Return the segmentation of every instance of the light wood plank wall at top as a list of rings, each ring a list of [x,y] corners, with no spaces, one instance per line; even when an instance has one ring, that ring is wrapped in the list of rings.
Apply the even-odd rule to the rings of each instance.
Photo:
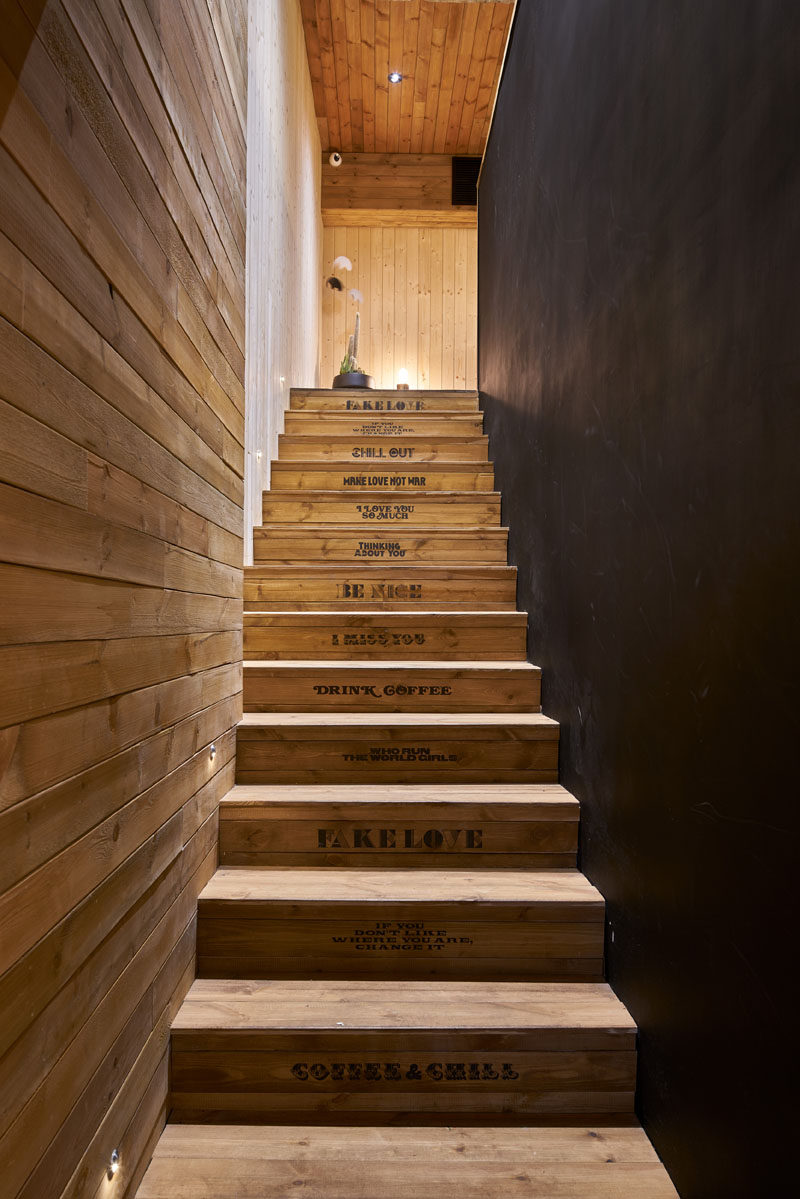
[[[477,230],[460,228],[396,227],[355,228],[336,227],[324,229],[324,269],[329,273],[334,259],[343,253],[354,263],[352,272],[336,271],[347,289],[344,293],[325,288],[323,303],[320,384],[329,387],[347,347],[348,334],[352,330],[356,307],[346,292],[353,287],[362,292],[359,364],[374,377],[377,387],[394,388],[400,367],[408,369],[411,388],[476,388],[477,381]]]
[[[320,209],[321,153],[299,4],[298,0],[249,0],[250,44],[248,120],[247,299],[247,404],[245,478],[246,487],[245,562],[252,563],[252,527],[261,522],[261,494],[269,484],[269,464],[277,455],[277,443],[291,386],[312,387],[317,384],[321,299],[322,223]]]
[[[195,898],[216,865],[218,800],[232,786],[235,727],[241,708],[241,629],[244,379],[246,0],[3,0],[0,36],[0,663],[0,1192],[11,1199],[118,1199],[132,1192],[164,1116],[168,1080],[167,1039],[172,1014],[193,975]],[[121,1170],[112,1183],[105,1175],[112,1149],[121,1149]]]

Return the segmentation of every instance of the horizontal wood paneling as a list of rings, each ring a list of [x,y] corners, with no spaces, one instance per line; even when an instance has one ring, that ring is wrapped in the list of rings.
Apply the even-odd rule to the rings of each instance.
[[[477,270],[477,234],[473,229],[427,228],[335,227],[324,230],[324,263],[328,272],[337,256],[345,254],[353,264],[352,272],[337,270],[347,290],[340,292],[325,288],[323,304],[320,379],[323,386],[329,386],[346,350],[348,334],[352,331],[357,306],[347,293],[352,287],[362,292],[359,364],[374,377],[376,387],[395,387],[399,368],[408,369],[410,388],[472,388],[476,387]]]
[[[359,152],[481,154],[484,149],[513,9],[511,0],[446,0],[300,0],[318,125],[323,149]],[[389,71],[401,72],[402,83],[389,84]]]
[[[333,167],[325,156],[322,165],[322,207],[342,208],[346,207],[451,208],[451,155],[346,154],[338,167]]]
[[[477,227],[477,206],[453,206],[451,202],[452,157],[448,155],[347,154],[339,167],[332,167],[324,154],[322,164],[322,215],[324,225],[421,225]]]
[[[167,1082],[165,1051],[170,1018],[193,976],[195,898],[216,865],[217,804],[233,782],[234,727],[241,711],[241,615],[244,472],[246,10],[240,0],[10,0],[4,3],[0,41],[0,666],[0,1006],[0,1190],[11,1199],[108,1198],[107,1164],[113,1147],[123,1151],[115,1198],[134,1188],[164,1117]]]

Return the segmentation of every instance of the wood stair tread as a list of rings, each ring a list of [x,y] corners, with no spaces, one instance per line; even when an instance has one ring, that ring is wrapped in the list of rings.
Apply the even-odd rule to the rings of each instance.
[[[308,425],[330,425],[335,427],[348,423],[368,425],[371,421],[380,426],[389,426],[394,433],[395,427],[404,428],[399,422],[413,422],[423,428],[429,424],[433,426],[447,422],[447,432],[463,431],[468,434],[473,430],[482,430],[483,414],[480,410],[465,411],[457,409],[420,410],[352,409],[341,408],[322,411],[315,410],[289,409],[284,412],[284,427],[287,432],[300,432]]]
[[[388,783],[420,783],[444,780],[481,783],[501,781],[528,782],[557,782],[559,724],[539,713],[510,713],[312,712],[246,712],[237,729],[237,781],[243,783],[290,783],[359,782],[366,777]]]
[[[394,388],[314,388],[290,387],[290,398],[299,397],[328,397],[335,398],[351,396],[375,398],[390,397],[398,398],[411,397],[432,398],[446,396],[466,397],[478,399],[478,390],[468,388],[449,389],[423,388],[411,388],[400,391]]]
[[[411,713],[348,713],[344,716],[336,713],[280,712],[276,713],[243,713],[238,726],[239,734],[246,738],[282,728],[293,730],[304,728],[319,730],[334,729],[337,736],[344,725],[348,730],[380,728],[386,731],[425,728],[455,728],[469,730],[509,727],[524,733],[529,737],[551,737],[558,732],[558,722],[540,713],[437,713],[433,714]]]
[[[448,473],[491,474],[493,470],[493,463],[489,460],[477,462],[467,462],[446,460],[435,465],[435,472]],[[271,460],[271,467],[281,470],[297,471],[305,469],[316,471],[322,470],[318,459],[294,459],[288,460],[277,458]],[[395,474],[411,471],[413,474],[414,468],[413,464],[406,463],[397,463],[393,466],[386,464],[385,468]],[[348,473],[358,474],[366,470],[372,470],[372,466],[348,466]],[[426,473],[429,469],[429,464],[425,465]],[[268,488],[261,494],[269,494]]]
[[[440,442],[475,443],[488,444],[488,436],[482,432],[466,433],[460,432],[456,429],[451,433],[433,433],[424,434],[410,433],[399,435],[386,434],[368,435],[369,442],[390,441],[395,442],[399,441],[417,443]],[[293,432],[280,434],[279,437],[285,441],[302,444],[321,439],[329,441],[351,444],[354,439],[352,435],[347,433],[326,434],[322,433],[299,433]],[[373,418],[371,413],[353,413],[354,416],[366,421]],[[399,418],[393,413],[375,413],[376,418],[385,416]],[[336,419],[340,414],[331,414]],[[460,461],[458,458],[451,461]],[[419,416],[424,417],[424,413]]]
[[[602,980],[604,899],[577,870],[507,871],[472,869],[284,867],[222,867],[216,872],[199,897],[197,945],[198,977],[212,978],[454,980]],[[365,829],[366,833],[378,838],[378,829]]]
[[[465,476],[492,479],[490,490],[494,490],[494,467],[491,459],[475,460],[439,460],[434,463],[425,463],[420,472],[412,461],[384,461],[377,466],[371,465],[367,459],[363,463],[343,462],[326,464],[317,458],[293,458],[289,460],[280,457],[271,460],[271,474],[341,474],[343,479],[366,473],[373,474],[382,472],[390,477],[414,476],[422,475]],[[268,490],[262,494],[269,494]]]
[[[548,918],[575,919],[602,918],[604,903],[602,896],[582,874],[575,870],[550,871],[432,870],[422,872],[414,869],[310,868],[225,867],[220,866],[200,894],[199,901],[203,905],[281,903],[318,908],[323,904],[354,905],[394,903],[409,906],[416,904],[449,904],[456,911],[466,908],[532,905]]]
[[[411,408],[394,410],[380,409],[349,409],[345,406],[338,408],[321,410],[326,415],[338,416],[356,414],[363,412],[380,417],[395,418],[399,415],[421,417],[436,415],[431,410]],[[435,410],[439,412],[446,412],[463,417],[482,417],[483,413],[479,407],[469,411],[459,408]],[[320,410],[295,408],[290,406],[284,412],[284,416],[307,416],[318,417]],[[391,396],[377,398],[391,398],[402,402],[406,402],[396,390]],[[447,393],[443,393],[439,398],[447,398]]]
[[[315,1124],[319,1111],[346,1117],[353,1113],[390,1115],[510,1112],[578,1116],[590,1113],[633,1113],[636,1027],[629,1013],[604,983],[431,980],[320,980],[296,973],[291,979],[201,978],[194,982],[172,1026],[172,1096],[177,1120],[192,1120],[202,1113],[235,1121],[237,1111],[262,1119],[296,1112]]]
[[[455,504],[465,501],[470,503],[481,502],[499,502],[501,498],[500,492],[493,490],[477,492],[473,490],[441,490],[415,489],[413,493],[402,489],[392,490],[388,488],[380,490],[381,503],[406,502],[413,495],[413,502],[427,499],[440,503]],[[347,489],[346,493],[340,489],[322,489],[272,488],[264,494],[265,499],[291,500],[301,503],[310,503],[324,501],[340,502],[362,499],[374,500],[376,492],[372,487]]]
[[[236,810],[253,814],[264,806],[299,805],[314,807],[329,807],[334,804],[359,804],[386,807],[397,810],[407,806],[437,807],[444,810],[455,805],[483,808],[499,806],[507,815],[519,815],[533,808],[553,809],[569,818],[578,820],[579,802],[568,790],[558,783],[518,784],[509,783],[481,784],[423,784],[320,784],[304,785],[236,784],[220,802],[221,816]]]
[[[137,1194],[140,1199],[249,1199],[281,1199],[299,1192],[308,1199],[457,1199],[521,1199],[523,1195],[567,1199],[679,1199],[643,1129],[634,1123],[628,1126],[520,1127],[377,1127],[168,1125]]]
[[[451,660],[434,659],[364,660],[357,659],[333,661],[329,659],[251,660],[244,662],[244,671],[250,673],[258,670],[283,671],[322,669],[331,671],[350,670],[383,672],[392,670],[411,671],[430,673],[433,669],[448,675],[460,671],[484,673],[539,673],[540,667],[527,661]]]
[[[490,870],[571,870],[576,862],[579,805],[577,799],[556,783],[487,784],[463,783],[408,784],[322,783],[303,785],[293,780],[284,784],[238,783],[220,804],[220,861],[235,866],[294,866],[330,869],[353,867]],[[362,830],[373,830],[366,841]]]
[[[210,1033],[286,1033],[398,1031],[432,1035],[442,1049],[465,1033],[514,1033],[545,1050],[549,1044],[576,1049],[632,1047],[637,1025],[606,983],[436,981],[432,982],[382,980],[360,981],[195,979],[173,1022],[173,1036],[188,1038]]]
[[[401,417],[420,417],[442,415],[454,415],[462,417],[479,417],[483,415],[479,407],[470,408],[456,407],[451,408],[441,407],[431,409],[411,407],[414,399],[422,398],[422,392],[410,400],[401,397],[401,393],[396,391],[377,398],[384,402],[387,399],[407,405],[403,408],[347,408],[347,402],[353,400],[355,393],[351,391],[340,406],[321,409],[312,409],[305,407],[287,407],[283,415],[318,417],[322,415],[340,416],[365,414],[371,416],[394,418]],[[439,393],[436,398],[442,403],[453,398],[461,399],[470,397],[454,397],[446,393]],[[403,392],[403,397],[411,394]]]
[[[516,575],[517,567],[503,564],[456,564],[444,566],[437,566],[424,563],[394,564],[383,564],[367,562],[350,565],[337,564],[333,565],[317,562],[302,566],[304,577],[326,578],[332,576],[351,577],[355,573],[364,578],[410,578],[414,580],[440,580],[477,578],[503,581]],[[280,563],[270,564],[261,563],[243,567],[245,579],[297,577],[299,566]]]
[[[413,531],[407,531],[415,538],[436,535],[465,539],[478,534],[500,539],[509,533],[507,526],[486,525],[467,526],[463,525],[443,527],[439,525],[428,526],[422,525],[413,525]],[[342,523],[332,528],[331,524],[304,522],[296,527],[298,534],[318,533],[321,535],[337,533],[357,533],[363,537],[366,530],[364,524]],[[282,535],[286,534],[287,528],[293,528],[293,522],[271,522],[256,525],[253,532],[279,531]],[[405,531],[392,528],[392,537],[396,537],[398,533]]]

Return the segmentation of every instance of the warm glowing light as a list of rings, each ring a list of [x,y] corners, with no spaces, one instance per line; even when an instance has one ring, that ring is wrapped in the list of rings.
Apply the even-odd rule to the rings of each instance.
[[[408,370],[404,367],[399,369],[397,380],[399,384],[408,383],[409,379]]]
[[[119,1150],[115,1149],[111,1155],[108,1167],[108,1175],[109,1179],[113,1178],[119,1170],[120,1166],[120,1155]]]
[[[389,81],[394,84],[401,82],[403,77],[401,73],[397,71],[392,71],[388,76]]]
[[[215,758],[217,752],[215,743],[211,743],[210,748],[210,758],[212,762]]]

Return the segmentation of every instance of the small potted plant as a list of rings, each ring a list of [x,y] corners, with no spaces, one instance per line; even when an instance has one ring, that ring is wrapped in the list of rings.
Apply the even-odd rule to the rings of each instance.
[[[374,388],[374,379],[359,369],[358,362],[360,315],[357,310],[355,318],[355,331],[349,338],[347,350],[342,360],[339,372],[333,380],[333,388]],[[349,271],[353,270],[353,264],[347,256],[341,255],[333,260],[333,273],[326,281],[326,285],[334,291],[343,292],[345,289],[341,280],[335,272],[339,269]],[[348,290],[349,296],[357,306],[363,299],[362,293],[355,287]]]
[[[359,369],[357,360],[359,339],[360,321],[360,315],[357,311],[355,319],[355,326],[354,333],[350,335],[347,350],[341,362],[339,372],[333,379],[333,388],[374,388],[374,379]]]

